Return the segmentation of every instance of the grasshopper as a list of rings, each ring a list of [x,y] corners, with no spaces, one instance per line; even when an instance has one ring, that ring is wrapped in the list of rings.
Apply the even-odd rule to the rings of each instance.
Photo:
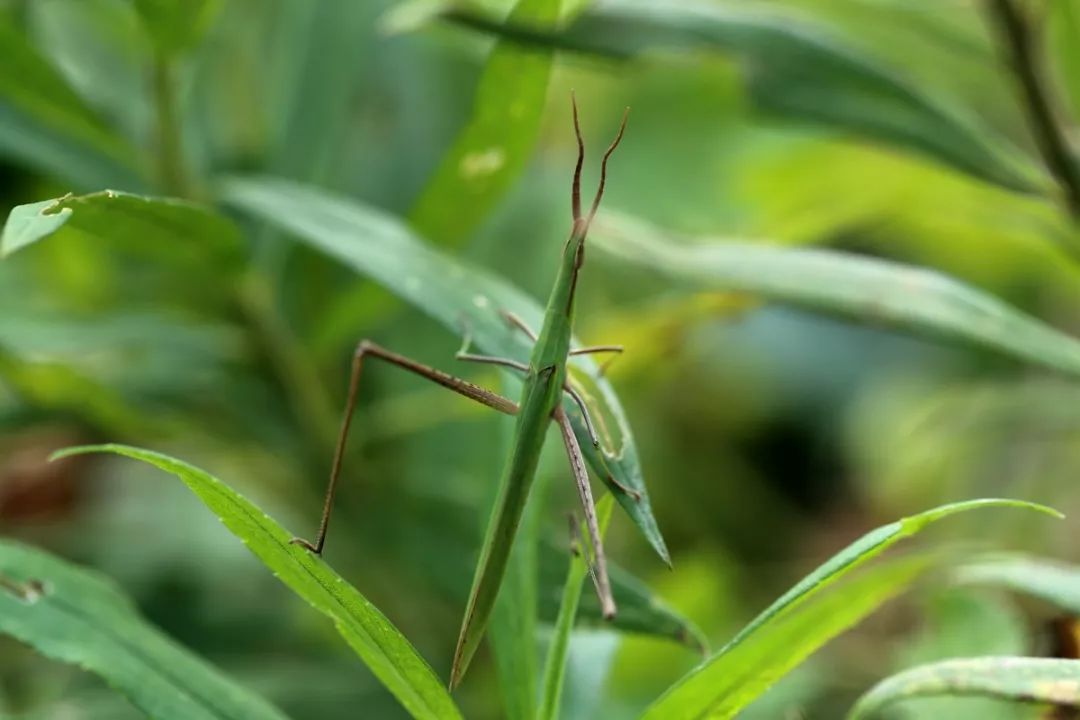
[[[515,535],[533,482],[549,422],[554,422],[560,430],[584,512],[586,527],[592,552],[588,567],[606,619],[616,614],[589,480],[582,451],[561,402],[564,394],[569,395],[581,410],[593,444],[600,445],[585,402],[568,381],[567,362],[570,355],[622,352],[621,346],[608,345],[571,349],[572,320],[578,277],[583,263],[586,236],[604,193],[608,160],[622,139],[627,119],[625,112],[618,132],[602,158],[598,188],[587,215],[581,212],[580,182],[585,150],[579,123],[576,99],[572,98],[573,120],[578,150],[571,191],[572,228],[562,254],[559,269],[546,308],[542,329],[538,335],[514,314],[503,312],[505,320],[535,341],[528,365],[509,359],[468,353],[468,331],[456,359],[502,366],[524,374],[524,384],[519,403],[462,379],[405,357],[364,339],[355,348],[345,410],[335,451],[321,520],[315,542],[296,537],[292,541],[319,555],[324,547],[364,361],[368,357],[377,358],[419,375],[500,412],[516,416],[512,451],[504,470],[496,502],[488,524],[453,660],[450,688],[457,687],[482,639],[504,576]]]

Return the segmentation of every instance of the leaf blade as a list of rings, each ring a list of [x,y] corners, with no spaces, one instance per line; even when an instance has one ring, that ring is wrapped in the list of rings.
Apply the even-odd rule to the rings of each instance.
[[[499,40],[492,49],[477,87],[471,116],[438,166],[411,213],[411,225],[423,236],[449,246],[459,244],[487,215],[525,166],[538,139],[553,61],[553,53],[523,48],[508,40]],[[510,12],[509,21],[543,27],[554,23],[560,15],[561,0],[519,0]]]
[[[250,718],[286,720],[286,716],[267,702],[240,686],[142,619],[131,600],[107,579],[49,554],[13,541],[0,540],[0,631],[30,645],[47,657],[78,665],[102,677],[150,717],[187,717],[193,720],[243,720]],[[31,586],[34,581],[42,583],[41,589]]]
[[[486,353],[527,361],[531,348],[522,334],[511,329],[500,315],[501,310],[510,310],[536,328],[543,314],[536,302],[498,276],[427,247],[396,219],[375,210],[305,186],[274,178],[235,178],[225,182],[221,190],[227,203],[264,219],[372,279],[457,333],[462,331],[462,321],[467,322],[473,343]],[[593,446],[579,409],[568,399],[564,406],[587,459],[663,561],[670,565],[670,557],[654,516],[637,457],[637,451],[627,419],[610,384],[600,376],[596,364],[586,356],[575,357],[570,364],[592,383],[595,399],[610,416],[620,446],[614,455]],[[640,500],[629,496],[623,487],[640,493]],[[520,378],[510,373],[509,382],[520,383]]]
[[[258,508],[217,479],[197,468],[162,454],[123,445],[110,444],[65,449],[53,456],[60,457],[84,453],[109,452],[145,462],[177,477],[185,483],[259,559],[296,593],[333,621],[339,633],[385,686],[415,718],[461,718],[457,707],[432,669],[394,625],[360,593],[336,574],[320,558],[290,542],[292,536]]]
[[[975,559],[959,567],[954,574],[957,582],[965,584],[1000,587],[1041,599],[1071,613],[1080,614],[1080,570],[1074,566],[1021,555],[1001,555]]]
[[[762,647],[768,649],[775,635],[785,636],[784,622],[802,622],[790,618],[798,616],[802,605],[813,601],[818,594],[904,538],[915,534],[934,522],[958,513],[985,507],[1008,507],[1028,509],[1059,517],[1059,513],[1048,507],[1022,501],[998,499],[980,499],[940,506],[919,514],[877,528],[867,533],[834,555],[776,600],[738,633],[725,647],[680,680],[647,709],[643,717],[649,720],[664,718],[694,718],[724,710],[730,717],[755,698],[792,666],[791,653],[781,654],[781,661],[770,666],[767,654],[757,655]],[[822,631],[830,627],[838,632],[846,628],[816,614],[820,612],[816,607],[813,611]],[[807,638],[818,637],[819,643],[809,645],[807,655],[830,638],[816,635],[811,622],[804,631]],[[745,668],[747,655],[758,658],[758,675],[744,669],[735,674],[732,668]],[[867,605],[864,615],[874,609]],[[778,666],[783,672],[774,672]]]
[[[568,657],[570,639],[575,623],[584,582],[588,572],[586,549],[580,547],[571,557],[549,651],[544,668],[541,707],[536,720],[553,720],[559,716],[560,704]],[[607,494],[597,505],[596,511],[601,537],[606,533],[613,506],[611,495]]]
[[[220,5],[219,0],[135,0],[135,7],[144,25],[160,52],[167,56],[179,55],[196,44],[205,33]]]
[[[1074,375],[1080,374],[1080,342],[988,295],[943,274],[915,267],[825,249],[785,248],[736,241],[690,245],[629,216],[608,214],[596,225],[594,245],[619,261],[646,267],[690,287],[753,293],[772,300],[869,322],[884,323],[926,335],[949,338],[988,348],[1017,359]]]
[[[155,238],[157,246],[164,246],[180,254],[197,255],[208,246],[220,245],[222,250],[238,247],[239,237],[232,223],[209,208],[189,201],[138,195],[110,190],[82,195],[73,195],[17,206],[12,209],[0,233],[0,258],[4,258],[35,243],[61,232],[79,233],[103,240],[121,241],[134,239],[144,245],[149,237]]]
[[[859,699],[848,715],[849,720],[858,720],[876,715],[883,708],[908,698],[947,696],[982,696],[1017,702],[1049,704],[1074,708],[1080,706],[1080,660],[1048,658],[1004,657],[980,657],[948,660],[915,667],[882,680]]]
[[[113,184],[134,190],[141,189],[145,183],[135,149],[125,140],[111,131],[83,101],[64,79],[10,22],[0,19],[0,153],[33,167],[75,183],[82,188]]]
[[[834,637],[853,626],[888,601],[900,594],[933,566],[932,555],[918,555],[887,562],[828,592],[810,599],[800,611],[780,618],[769,628],[770,632],[722,653],[722,662],[713,665],[717,670],[708,686],[684,689],[679,696],[665,694],[644,712],[643,719],[733,718],[771,685]]]
[[[652,3],[645,0],[612,0],[590,6],[563,29],[547,32],[518,24],[499,22],[481,11],[452,4],[442,13],[447,20],[491,34],[512,38],[522,43],[618,58],[638,57],[656,51],[713,51],[731,55],[740,62],[751,99],[762,110],[785,119],[819,124],[929,157],[975,177],[1016,191],[1031,192],[1047,188],[1047,179],[1037,166],[1000,138],[994,137],[963,110],[921,91],[915,84],[849,45],[829,29],[796,16],[691,2]]]

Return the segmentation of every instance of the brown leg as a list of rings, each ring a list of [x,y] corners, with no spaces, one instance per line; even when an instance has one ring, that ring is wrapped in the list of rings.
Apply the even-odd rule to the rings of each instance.
[[[615,355],[621,354],[624,350],[623,345],[599,345],[569,350],[569,355],[573,356],[600,353],[611,353]],[[501,314],[507,322],[527,335],[534,343],[537,339],[537,334],[527,323],[513,312],[504,310]],[[614,359],[614,357],[600,364],[600,375],[604,374]]]
[[[619,354],[624,351],[623,345],[598,345],[569,350],[569,355],[573,356],[600,353],[612,353]]]
[[[612,353],[609,358],[599,363],[598,370],[598,375],[603,377],[611,365],[621,354],[624,350],[623,345],[601,345],[597,346],[592,346],[576,349],[569,352],[571,356],[601,353]]]
[[[508,323],[520,330],[530,338],[533,342],[537,341],[538,337],[534,330],[522,319],[517,315],[510,311],[504,310],[500,313]]]
[[[528,365],[524,363],[510,359],[484,355],[478,355],[465,352],[464,348],[468,346],[468,340],[461,350],[454,357],[459,360],[499,366],[517,370],[524,373],[528,373]],[[564,386],[564,391],[575,401],[581,412],[593,446],[599,448],[600,442],[585,402],[581,395],[567,382]]]
[[[613,619],[616,613],[616,607],[612,594],[606,566],[606,559],[600,534],[595,507],[584,459],[569,419],[560,406],[555,412],[554,419],[560,428],[583,509],[588,533],[592,546],[593,554],[590,571],[601,604],[602,614],[605,619]]]
[[[300,545],[317,554],[322,554],[341,469],[344,452],[355,407],[364,358],[369,355],[385,361],[433,381],[464,396],[501,412],[512,415],[518,413],[518,405],[508,399],[469,382],[387,350],[364,339],[358,345],[354,353],[346,406],[334,455],[320,526],[314,544],[302,538],[292,538],[291,543]]]

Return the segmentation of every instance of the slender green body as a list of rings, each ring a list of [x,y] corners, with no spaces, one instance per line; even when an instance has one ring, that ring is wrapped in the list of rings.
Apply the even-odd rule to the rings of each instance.
[[[456,649],[450,683],[451,689],[458,684],[479,645],[503,579],[513,543],[534,478],[552,414],[562,401],[571,336],[573,307],[578,275],[583,259],[587,222],[577,219],[564,249],[557,277],[547,304],[543,326],[532,353],[520,403],[513,440],[513,451],[503,473],[495,506],[488,525]]]

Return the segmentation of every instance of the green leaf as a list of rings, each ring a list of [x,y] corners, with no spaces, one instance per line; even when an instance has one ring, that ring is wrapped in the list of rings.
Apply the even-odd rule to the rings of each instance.
[[[466,551],[478,542],[474,507],[441,495],[436,498],[414,499],[420,505],[412,511],[419,519],[408,528],[393,525],[379,529],[379,536],[385,539],[387,547],[402,549],[390,561],[401,565],[429,568],[428,578],[446,598],[461,598],[468,592],[473,566]],[[647,635],[676,642],[704,655],[708,642],[701,630],[652,591],[646,583],[609,558],[609,574],[614,595],[618,603],[618,613],[614,620],[603,620],[599,602],[594,593],[583,593],[579,607],[577,627],[597,628]],[[542,623],[553,625],[558,617],[566,574],[566,540],[562,533],[542,534],[539,546],[539,617]],[[448,544],[462,551],[433,568],[427,561],[431,547]],[[385,407],[371,412],[376,416],[390,421],[392,411]],[[544,479],[541,475],[533,497],[541,490]],[[523,526],[518,539],[524,539],[526,530]],[[425,398],[433,391],[425,391],[420,397]],[[526,508],[526,521],[532,509]],[[430,402],[421,405],[430,409]]]
[[[1013,601],[999,593],[974,588],[943,584],[920,594],[915,611],[918,618],[917,629],[906,634],[887,666],[892,673],[919,665],[951,658],[999,655],[1021,655],[1028,651],[1031,633],[1027,619]],[[988,699],[944,697],[922,699],[898,714],[906,718],[946,718],[954,720],[1034,720],[1034,716],[1017,713],[1018,708]]]
[[[1074,2],[1056,2],[1048,5],[1045,9],[1045,24],[1048,55],[1058,86],[1063,93],[1074,120],[1080,113],[1080,35],[1080,9]]]
[[[189,49],[199,41],[209,26],[220,5],[220,0],[135,0],[135,6],[146,28],[160,51],[166,55],[177,55]]]
[[[502,23],[483,13],[453,5],[443,15],[453,22],[529,44],[621,58],[633,57],[658,50],[682,52],[716,51],[733,56],[742,67],[750,98],[759,109],[787,120],[817,123],[904,150],[914,151],[982,179],[1014,190],[1029,191],[1046,186],[1045,178],[1017,150],[979,126],[968,113],[920,90],[914,83],[857,50],[827,28],[794,15],[705,3],[620,0],[593,4],[562,30],[546,32],[514,23]]]
[[[49,658],[77,665],[100,676],[149,717],[200,720],[285,720],[285,715],[261,698],[227,678],[224,674],[181,646],[141,618],[133,603],[111,582],[92,571],[78,567],[42,551],[7,540],[0,540],[0,631],[31,646]]]
[[[81,189],[111,184],[138,190],[144,185],[137,153],[128,143],[110,130],[70,87],[64,79],[10,23],[0,18],[0,154],[73,183]]]
[[[608,569],[614,595],[618,604],[618,613],[613,620],[604,620],[596,593],[582,593],[577,614],[577,626],[649,635],[674,641],[702,654],[707,652],[708,640],[700,628],[670,606],[650,589],[646,583],[609,559]],[[555,625],[561,607],[566,573],[565,545],[553,542],[541,543],[540,564],[540,617],[544,621]]]
[[[473,103],[472,115],[459,134],[421,195],[411,215],[411,224],[421,235],[447,245],[459,244],[481,223],[517,177],[531,156],[539,134],[554,54],[522,47],[510,40],[503,39],[495,43],[479,81]],[[561,0],[518,0],[508,17],[510,22],[539,27],[550,27],[559,17]]]
[[[801,580],[748,624],[723,648],[703,664],[682,678],[647,710],[644,717],[651,719],[670,718],[731,717],[815,650],[901,590],[926,567],[925,558],[910,565],[896,564],[893,572],[884,573],[880,582],[860,580],[847,586],[837,597],[832,596],[806,607],[818,594],[902,539],[918,533],[931,523],[955,514],[978,508],[997,507],[1024,508],[1060,517],[1059,513],[1048,507],[1022,501],[997,499],[980,499],[944,505],[872,530],[839,552]],[[834,607],[826,613],[825,606]]]
[[[826,593],[808,600],[795,611],[781,615],[748,639],[710,659],[664,695],[644,712],[643,719],[687,720],[693,718],[729,719],[734,717],[773,684],[830,640],[854,625],[905,590],[934,565],[929,555],[915,556],[885,563]]]
[[[205,259],[206,250],[216,245],[225,250],[239,248],[239,237],[235,228],[229,220],[206,207],[188,201],[166,198],[154,198],[107,190],[79,196],[69,196],[13,207],[0,234],[0,259],[43,239],[56,235],[80,235],[102,241],[127,242],[199,262]]]
[[[744,242],[716,242],[690,244],[628,216],[606,214],[594,227],[594,245],[613,257],[663,275],[690,288],[753,293],[772,300],[939,337],[976,344],[1024,361],[1075,375],[1080,374],[1080,342],[1016,310],[1001,301],[939,272],[830,250],[784,248]]]
[[[571,556],[557,619],[554,627],[544,671],[540,712],[537,716],[538,720],[553,720],[559,717],[571,634],[574,627],[583,585],[589,571],[589,567],[586,552],[592,557],[593,550],[579,547]],[[596,511],[601,538],[605,535],[613,506],[612,498],[609,493],[597,503]]]
[[[361,594],[333,571],[321,558],[290,542],[292,535],[248,501],[220,481],[195,467],[158,453],[121,445],[103,445],[66,449],[53,457],[96,452],[110,452],[146,462],[180,478],[270,570],[296,593],[333,621],[338,631],[374,674],[414,717],[437,720],[462,717],[439,678],[397,628]]]
[[[424,244],[397,219],[369,207],[305,186],[273,178],[249,178],[228,180],[221,190],[226,201],[299,237],[312,246],[363,273],[459,334],[466,322],[475,345],[485,353],[527,362],[531,348],[526,338],[506,323],[499,311],[510,310],[535,327],[541,325],[542,311],[537,303],[496,275],[441,253]],[[592,412],[604,414],[617,448],[614,453],[594,447],[579,411],[569,399],[563,407],[571,418],[585,457],[663,560],[670,564],[669,555],[652,512],[629,425],[612,388],[589,357],[572,358],[575,376],[598,407]],[[623,490],[628,487],[641,494],[637,500]],[[517,375],[507,374],[511,382],[521,382]]]
[[[1002,587],[1041,599],[1071,613],[1080,615],[1080,568],[1065,564],[1022,555],[1003,555],[984,557],[964,564],[956,569],[955,576],[958,582],[972,584]]]
[[[504,717],[508,720],[534,720],[537,694],[537,626],[539,586],[538,571],[539,543],[543,512],[543,478],[539,478],[530,503],[525,509],[511,553],[506,572],[491,615],[488,638],[504,703]],[[510,450],[513,430],[513,418],[501,416],[498,421],[507,442],[501,444],[505,453]],[[486,507],[494,506],[498,493],[498,485],[493,483]],[[459,574],[466,583],[473,570],[471,564],[463,564]],[[501,469],[501,457],[490,467],[494,478]],[[476,540],[470,533],[470,545]]]
[[[976,658],[947,660],[913,668],[883,680],[862,696],[848,715],[849,720],[858,720],[875,716],[885,707],[909,698],[949,696],[981,696],[1016,702],[1056,705],[1074,708],[1080,706],[1080,660],[1018,657],[980,657]]]

